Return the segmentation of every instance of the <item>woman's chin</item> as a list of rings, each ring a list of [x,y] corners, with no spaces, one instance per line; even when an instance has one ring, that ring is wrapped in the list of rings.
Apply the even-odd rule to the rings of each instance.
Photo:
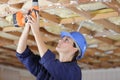
[[[59,47],[57,45],[56,50],[57,51],[59,51]]]
[[[57,50],[58,50],[58,47],[54,48]]]

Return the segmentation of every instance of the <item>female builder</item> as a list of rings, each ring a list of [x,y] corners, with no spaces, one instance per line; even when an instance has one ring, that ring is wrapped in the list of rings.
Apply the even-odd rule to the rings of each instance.
[[[29,14],[28,18],[27,16],[28,20],[26,24],[19,40],[16,52],[16,55],[18,58],[25,66],[36,78],[38,80],[81,80],[82,76],[81,75],[81,70],[79,66],[78,66],[76,61],[82,58],[85,52],[86,48],[86,41],[82,34],[78,32],[61,32],[61,38],[58,42],[58,44],[56,48],[56,52],[57,51],[59,55],[59,59],[56,59],[55,54],[53,54],[53,52],[47,48],[46,47],[45,42],[44,44],[43,38],[39,29],[39,16],[37,12],[37,19],[35,19],[31,16]],[[33,53],[30,49],[28,45],[27,44],[27,38],[30,31],[31,30],[34,36],[35,40],[36,41],[39,53],[39,56],[34,54]]]

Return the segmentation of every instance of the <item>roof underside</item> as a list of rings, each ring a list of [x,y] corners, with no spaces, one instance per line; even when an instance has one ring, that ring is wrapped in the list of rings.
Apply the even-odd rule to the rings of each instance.
[[[86,0],[39,0],[40,16],[41,16],[40,21],[40,31],[42,32],[44,39],[45,44],[46,43],[47,47],[57,54],[56,50],[55,49],[57,42],[58,41],[60,32],[64,30],[65,31],[76,31],[80,25],[80,32],[83,33],[86,39],[88,44],[88,48],[83,59],[82,59],[77,62],[81,65],[82,69],[86,69],[113,68],[120,67],[120,0],[111,0],[111,2],[103,2]],[[20,11],[24,13],[25,13],[30,9],[30,5],[32,8],[32,1],[30,0],[1,0],[0,3],[0,8],[1,6],[0,13],[0,64],[13,66],[14,67],[24,68],[24,67],[18,60],[15,55],[16,46],[19,38],[24,27],[14,27],[13,23],[13,19],[12,16],[15,12]],[[31,49],[37,54],[38,54],[38,52],[36,44],[33,37],[32,33],[30,33],[28,43]]]

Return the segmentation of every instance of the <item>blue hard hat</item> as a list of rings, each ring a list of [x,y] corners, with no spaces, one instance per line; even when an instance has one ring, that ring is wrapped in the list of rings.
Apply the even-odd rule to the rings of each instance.
[[[79,32],[68,32],[62,31],[61,33],[61,37],[67,36],[73,39],[76,45],[79,50],[79,53],[77,57],[76,56],[76,60],[81,59],[83,57],[87,47],[87,43],[85,37]]]

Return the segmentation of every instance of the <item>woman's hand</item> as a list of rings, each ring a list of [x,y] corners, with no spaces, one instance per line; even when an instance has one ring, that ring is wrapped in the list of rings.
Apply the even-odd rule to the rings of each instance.
[[[37,12],[36,15],[38,17],[34,18],[30,15],[28,17],[28,22],[27,22],[30,26],[33,34],[35,38],[35,42],[36,41],[39,52],[40,56],[42,57],[45,53],[47,50],[47,48],[43,40],[43,36],[40,31],[39,29],[39,27],[40,29],[39,24],[40,21],[39,16]]]
[[[34,36],[36,33],[37,32],[38,32],[40,27],[39,26],[40,20],[38,12],[36,12],[36,18],[34,18],[30,15],[28,15],[28,22],[27,22],[30,26],[32,30]]]

